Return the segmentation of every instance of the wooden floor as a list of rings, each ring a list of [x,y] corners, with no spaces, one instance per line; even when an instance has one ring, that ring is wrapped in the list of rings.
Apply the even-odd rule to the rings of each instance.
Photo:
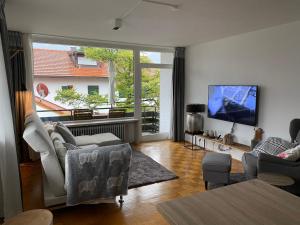
[[[125,201],[122,209],[116,204],[88,205],[84,205],[59,209],[53,211],[54,217],[54,225],[120,225],[124,224],[131,225],[151,225],[168,224],[156,210],[156,205],[163,201],[193,194],[194,193],[205,191],[202,179],[202,172],[200,166],[201,161],[205,153],[204,151],[192,151],[185,148],[181,144],[168,141],[160,141],[158,142],[150,142],[141,144],[135,147],[172,171],[175,172],[179,179],[145,186],[129,190],[129,194],[123,198]],[[232,172],[242,172],[242,166],[240,162],[233,160]]]

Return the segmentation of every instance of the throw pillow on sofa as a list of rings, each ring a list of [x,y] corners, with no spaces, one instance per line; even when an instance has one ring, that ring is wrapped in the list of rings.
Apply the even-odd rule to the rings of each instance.
[[[277,155],[279,157],[283,159],[284,159],[292,161],[296,161],[300,159],[300,145],[297,146],[291,149],[289,149]]]
[[[47,131],[50,136],[53,131],[54,133],[55,128],[55,124],[52,122],[46,122],[45,124],[44,122],[44,127]]]
[[[70,143],[76,146],[76,141],[74,135],[72,133],[63,123],[59,122],[55,125],[55,131],[56,131],[61,134],[61,135],[65,141],[65,142]]]
[[[65,171],[65,159],[67,152],[67,151],[72,150],[77,150],[82,148],[73,145],[69,143],[64,143],[60,138],[56,137],[55,137],[51,140],[53,140],[53,144],[60,164],[63,171],[64,173]]]
[[[66,148],[68,150],[78,150],[82,148],[80,147],[79,147],[70,143],[63,143],[63,144]]]
[[[58,139],[63,143],[65,143],[65,141],[61,134],[55,131],[53,131],[50,136],[52,141],[57,138]]]
[[[258,153],[263,153],[272,155],[276,155],[275,156],[289,149],[294,148],[297,144],[289,142],[281,138],[273,137],[269,137],[271,138],[268,138],[264,141],[261,142],[254,148],[253,153],[256,155],[260,154]]]
[[[55,138],[54,140],[53,138],[53,143],[55,150],[57,156],[61,167],[64,173],[65,169],[65,157],[67,152],[67,148],[66,148],[61,140],[57,138]]]

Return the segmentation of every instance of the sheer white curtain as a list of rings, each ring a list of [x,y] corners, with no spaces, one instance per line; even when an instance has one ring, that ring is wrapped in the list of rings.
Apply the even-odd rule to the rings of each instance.
[[[22,206],[20,184],[19,173],[16,150],[13,123],[11,111],[7,81],[6,73],[3,55],[3,51],[0,36],[0,180],[0,192],[1,196],[0,199],[2,207],[0,205],[0,211],[2,208],[2,213],[0,212],[6,219],[22,211]]]

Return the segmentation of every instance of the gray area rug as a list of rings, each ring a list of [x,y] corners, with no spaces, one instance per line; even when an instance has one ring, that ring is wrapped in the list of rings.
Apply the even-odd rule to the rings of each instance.
[[[130,168],[129,175],[128,188],[133,188],[151,184],[170,180],[179,178],[175,175],[175,174],[164,167],[148,156],[139,151],[133,150],[132,153],[131,167]]]

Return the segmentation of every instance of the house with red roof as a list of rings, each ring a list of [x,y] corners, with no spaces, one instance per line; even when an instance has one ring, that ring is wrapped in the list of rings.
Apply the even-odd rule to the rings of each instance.
[[[36,48],[33,51],[34,63],[33,67],[35,102],[36,102],[37,110],[60,110],[73,108],[60,102],[54,100],[57,90],[68,88],[73,88],[80,93],[85,94],[97,93],[101,95],[108,95],[109,91],[109,81],[108,64],[100,62],[85,57],[84,53],[73,49],[69,51],[63,50],[40,49]],[[58,114],[53,112],[49,114]]]

